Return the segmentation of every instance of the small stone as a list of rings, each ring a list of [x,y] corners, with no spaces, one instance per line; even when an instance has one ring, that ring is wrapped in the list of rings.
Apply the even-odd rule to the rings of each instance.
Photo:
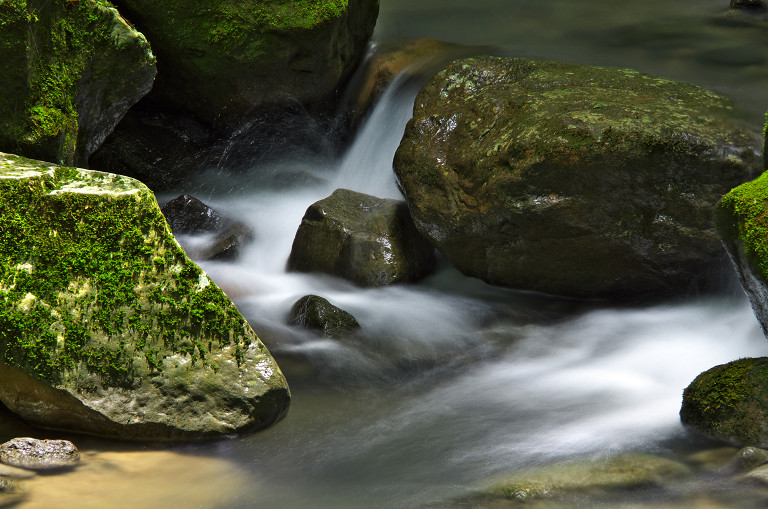
[[[23,438],[16,438],[0,445],[0,462],[10,466],[36,470],[49,470],[71,468],[79,464],[80,460],[79,451],[73,443],[65,440],[41,440],[25,437]]]
[[[760,448],[749,446],[751,447],[746,447],[739,450],[734,459],[734,463],[737,470],[743,472],[748,471],[765,464],[768,463],[768,451]]]
[[[361,327],[356,319],[349,313],[331,304],[327,299],[314,295],[307,295],[296,302],[291,310],[290,322],[294,325],[322,332],[326,337],[340,338],[354,334]]]

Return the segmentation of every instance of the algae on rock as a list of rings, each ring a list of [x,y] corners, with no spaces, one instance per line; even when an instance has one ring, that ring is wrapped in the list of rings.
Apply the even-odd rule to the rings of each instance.
[[[476,57],[453,62],[430,79],[415,101],[414,113],[395,157],[395,168],[416,225],[459,270],[493,284],[575,297],[633,299],[658,299],[717,288],[727,263],[712,224],[712,211],[717,200],[732,187],[748,180],[760,166],[756,156],[758,136],[743,129],[727,99],[693,85],[657,78],[627,69],[613,69],[513,58]]]
[[[234,130],[255,109],[271,105],[304,104],[328,99],[350,74],[364,53],[378,14],[379,0],[275,0],[268,2],[257,0],[239,0],[228,2],[209,0],[191,0],[183,3],[164,0],[115,0],[116,4],[150,40],[158,57],[158,80],[150,96],[156,101],[173,106],[224,129]]]
[[[138,181],[122,176],[58,166],[0,153],[0,376],[0,401],[31,424],[119,438],[180,440],[208,438],[265,427],[282,418],[291,399],[285,379],[269,353],[228,297],[185,255],[171,234],[152,192]]]
[[[0,99],[0,150],[11,152],[60,164],[86,166],[89,157],[108,135],[130,107],[151,89],[156,71],[154,57],[144,36],[131,27],[109,3],[103,0],[81,0],[77,2],[62,0],[13,0],[0,3],[0,73],[3,77],[4,89]]]

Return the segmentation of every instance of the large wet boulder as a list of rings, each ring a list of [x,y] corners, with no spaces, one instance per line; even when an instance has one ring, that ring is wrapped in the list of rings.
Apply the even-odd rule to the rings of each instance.
[[[129,108],[151,89],[156,72],[154,56],[145,37],[131,27],[108,2],[101,0],[54,0],[45,2],[31,0],[0,2],[0,73],[3,77],[3,93],[0,97],[0,149],[61,164],[87,166],[88,158],[117,124]]]
[[[259,0],[238,0],[231,2],[216,2],[205,0],[178,2],[151,0],[116,0],[115,4],[150,40],[158,59],[158,78],[151,95],[154,100],[181,109],[225,129],[236,128],[253,110],[294,103],[304,104],[327,100],[332,97],[340,83],[348,77],[364,53],[378,14],[379,0],[278,0],[267,2]]]
[[[715,215],[717,230],[737,272],[742,285],[750,300],[753,309],[764,332],[768,337],[768,221],[765,216],[768,211],[768,174],[764,174],[754,180],[743,184],[733,189],[718,202]]]
[[[698,375],[684,391],[680,415],[682,423],[691,430],[706,437],[717,439],[739,446],[768,447],[768,357],[746,358],[714,367]]]
[[[322,272],[342,277],[362,286],[373,287],[401,283],[414,282],[429,274],[435,267],[434,249],[415,228],[404,202],[390,199],[382,199],[345,189],[337,189],[332,195],[309,206],[296,233],[288,263],[288,270],[303,272]]]
[[[395,157],[395,169],[417,227],[460,271],[493,284],[576,297],[633,299],[655,298],[706,289],[716,284],[724,256],[712,223],[712,208],[721,195],[748,178],[759,165],[755,153],[758,137],[741,129],[727,100],[696,86],[648,76],[632,70],[600,68],[513,58],[478,57],[453,62],[430,79],[415,101],[414,113]]]
[[[147,440],[187,440],[213,438],[263,428],[279,420],[287,410],[290,397],[286,381],[268,351],[226,295],[200,269],[189,260],[174,239],[152,193],[138,181],[122,176],[58,166],[0,153],[0,402],[32,425],[124,439]]]

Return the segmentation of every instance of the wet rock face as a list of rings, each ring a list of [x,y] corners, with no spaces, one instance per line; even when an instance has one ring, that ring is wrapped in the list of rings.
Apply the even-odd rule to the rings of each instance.
[[[699,434],[740,446],[768,447],[768,391],[765,384],[768,379],[768,357],[742,359],[714,367],[700,374],[684,391],[680,415],[682,423],[691,430]]]
[[[153,194],[139,182],[126,177],[57,166],[0,153],[0,402],[32,425],[116,438],[142,440],[192,440],[213,438],[267,427],[283,417],[291,400],[286,381],[268,351],[225,294],[186,256],[172,236]]]
[[[763,9],[767,6],[764,0],[731,0],[730,5],[731,8],[756,9]]]
[[[348,76],[363,54],[378,14],[379,0],[324,0],[316,2],[301,0],[281,0],[270,2],[258,0],[239,0],[225,3],[209,0],[194,0],[181,3],[151,0],[117,0],[116,4],[149,39],[160,63],[157,81],[151,95],[154,100],[194,114],[199,118],[228,130],[235,128],[253,111],[266,105],[299,103],[304,104],[328,99]]]
[[[242,246],[253,240],[254,234],[251,228],[245,224],[222,215],[193,196],[187,195],[181,195],[165,204],[161,209],[172,230],[175,235],[184,234],[211,234],[203,245],[187,247],[187,253],[194,258],[203,260],[218,259],[235,259],[239,254]]]
[[[432,78],[417,96],[413,115],[394,159],[395,169],[417,227],[460,271],[493,284],[576,297],[632,299],[656,299],[715,287],[724,260],[712,222],[712,208],[721,195],[750,177],[760,167],[755,154],[758,138],[740,129],[726,100],[695,86],[656,78],[627,69],[608,69],[511,58],[478,57],[455,61]]]
[[[342,277],[362,286],[382,286],[397,283],[414,282],[429,274],[435,267],[434,249],[419,233],[414,226],[404,202],[388,199],[382,199],[344,189],[338,189],[329,197],[312,204],[307,210],[296,235],[288,262],[288,269],[301,272],[322,272]]]
[[[80,454],[76,446],[71,442],[64,440],[40,440],[26,437],[13,439],[0,445],[0,463],[16,467],[34,470],[53,470],[71,468],[77,466],[80,462]]]
[[[742,286],[749,298],[754,312],[764,332],[768,337],[768,226],[764,220],[768,206],[768,176],[764,174],[756,179],[743,184],[732,190],[718,202],[715,215],[718,233],[737,272]]]
[[[293,325],[317,331],[325,336],[339,339],[350,336],[359,331],[360,326],[356,319],[349,313],[333,305],[325,298],[314,295],[308,295],[298,300],[291,308],[289,322]]]
[[[3,93],[0,97],[0,149],[62,164],[87,166],[88,159],[131,106],[151,89],[156,72],[154,56],[145,37],[127,24],[114,8],[99,0],[81,0],[77,2],[55,0],[38,4],[30,2],[0,2],[0,73],[4,78]]]

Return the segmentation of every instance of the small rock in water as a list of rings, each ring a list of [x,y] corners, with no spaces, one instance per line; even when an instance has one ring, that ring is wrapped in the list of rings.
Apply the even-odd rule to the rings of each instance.
[[[81,461],[79,452],[74,444],[65,440],[40,440],[26,437],[24,438],[16,438],[0,445],[0,462],[7,465],[35,470],[49,470],[75,467]]]
[[[740,449],[733,460],[738,471],[747,471],[768,463],[768,451],[760,448],[750,446]]]
[[[315,295],[308,295],[298,300],[291,309],[290,322],[295,325],[309,329],[318,330],[328,337],[339,338],[351,335],[360,329],[360,325],[351,314],[335,306],[325,299]]]
[[[766,3],[762,0],[731,0],[730,5],[731,8],[766,8]]]

